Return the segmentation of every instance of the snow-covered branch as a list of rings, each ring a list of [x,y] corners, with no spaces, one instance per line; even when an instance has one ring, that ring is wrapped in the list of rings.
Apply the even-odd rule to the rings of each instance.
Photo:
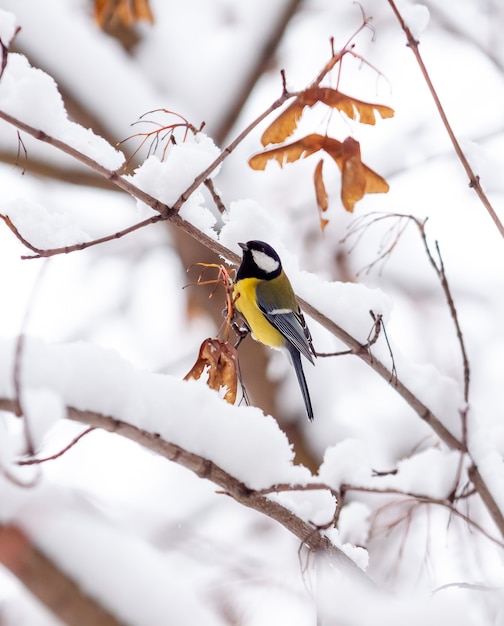
[[[125,177],[107,169],[72,148],[66,147],[61,142],[14,118],[0,111],[0,117],[35,137],[65,151],[78,160],[92,168],[95,172],[103,176],[134,197],[159,212],[161,219],[166,219],[217,254],[234,263],[239,261],[238,255],[204,233],[194,225],[180,217],[178,209],[199,186],[221,162],[223,157],[230,149],[224,150],[218,158],[181,194],[173,207],[169,207],[135,185]],[[415,394],[399,378],[395,378],[390,370],[374,355],[367,350],[364,342],[360,342],[343,328],[321,312],[306,300],[299,298],[302,309],[349,347],[353,353],[364,361],[386,381],[393,382],[393,386],[419,416],[423,420],[432,428],[448,447],[463,450],[463,445],[431,410],[424,405]],[[58,249],[56,253],[64,253],[84,248],[87,244],[76,244],[76,245]],[[47,251],[37,250],[37,256],[51,256],[56,251]],[[115,233],[99,241],[117,238],[119,234]],[[153,217],[140,224],[141,227],[153,222]],[[139,225],[126,229],[130,232],[137,229]],[[238,138],[232,142],[233,146],[238,142]],[[159,217],[155,215],[155,220],[159,221]]]
[[[222,495],[228,495],[240,504],[260,512],[281,524],[299,539],[301,545],[312,551],[323,553],[340,567],[366,579],[365,575],[345,553],[330,540],[328,536],[314,524],[310,524],[278,502],[269,498],[267,494],[274,493],[274,488],[256,490],[249,487],[243,482],[224,470],[212,461],[164,439],[157,433],[152,433],[121,420],[92,411],[83,410],[68,406],[66,408],[67,418],[87,425],[91,428],[99,428],[126,438],[180,465],[193,472],[199,477],[210,481],[220,487]],[[13,412],[16,408],[16,401],[0,397],[0,410]],[[317,484],[316,489],[322,489]]]

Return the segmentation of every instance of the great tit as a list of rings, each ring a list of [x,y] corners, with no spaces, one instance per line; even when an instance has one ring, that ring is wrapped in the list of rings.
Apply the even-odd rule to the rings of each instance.
[[[243,251],[243,259],[237,273],[233,291],[234,305],[243,318],[252,333],[253,338],[269,347],[286,349],[294,367],[303,396],[308,418],[313,421],[313,411],[301,361],[301,353],[313,364],[314,351],[311,336],[289,280],[282,267],[279,256],[271,246],[261,241],[254,240],[239,244]]]

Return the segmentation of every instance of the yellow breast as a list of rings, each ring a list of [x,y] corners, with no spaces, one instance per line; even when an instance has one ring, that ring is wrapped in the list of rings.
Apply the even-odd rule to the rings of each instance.
[[[245,319],[251,330],[254,339],[270,347],[281,347],[284,342],[283,335],[271,324],[270,324],[256,304],[255,290],[259,280],[255,278],[245,278],[235,284],[233,293],[235,301],[235,307]]]

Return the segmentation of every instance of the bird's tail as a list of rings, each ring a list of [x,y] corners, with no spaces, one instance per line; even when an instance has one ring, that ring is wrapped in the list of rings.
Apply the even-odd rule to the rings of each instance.
[[[301,389],[307,413],[308,419],[313,422],[314,416],[310,396],[303,369],[301,359],[301,354],[295,347],[288,344],[287,348],[291,358],[293,366],[295,370],[299,385]]]

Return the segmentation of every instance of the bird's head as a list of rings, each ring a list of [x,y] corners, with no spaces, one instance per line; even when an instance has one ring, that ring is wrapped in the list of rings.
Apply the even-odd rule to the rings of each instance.
[[[278,276],[282,271],[282,267],[280,259],[275,250],[268,244],[264,242],[256,240],[252,240],[245,243],[241,243],[237,244],[243,249],[243,259],[237,274],[237,281],[246,278],[257,278],[269,280]]]

